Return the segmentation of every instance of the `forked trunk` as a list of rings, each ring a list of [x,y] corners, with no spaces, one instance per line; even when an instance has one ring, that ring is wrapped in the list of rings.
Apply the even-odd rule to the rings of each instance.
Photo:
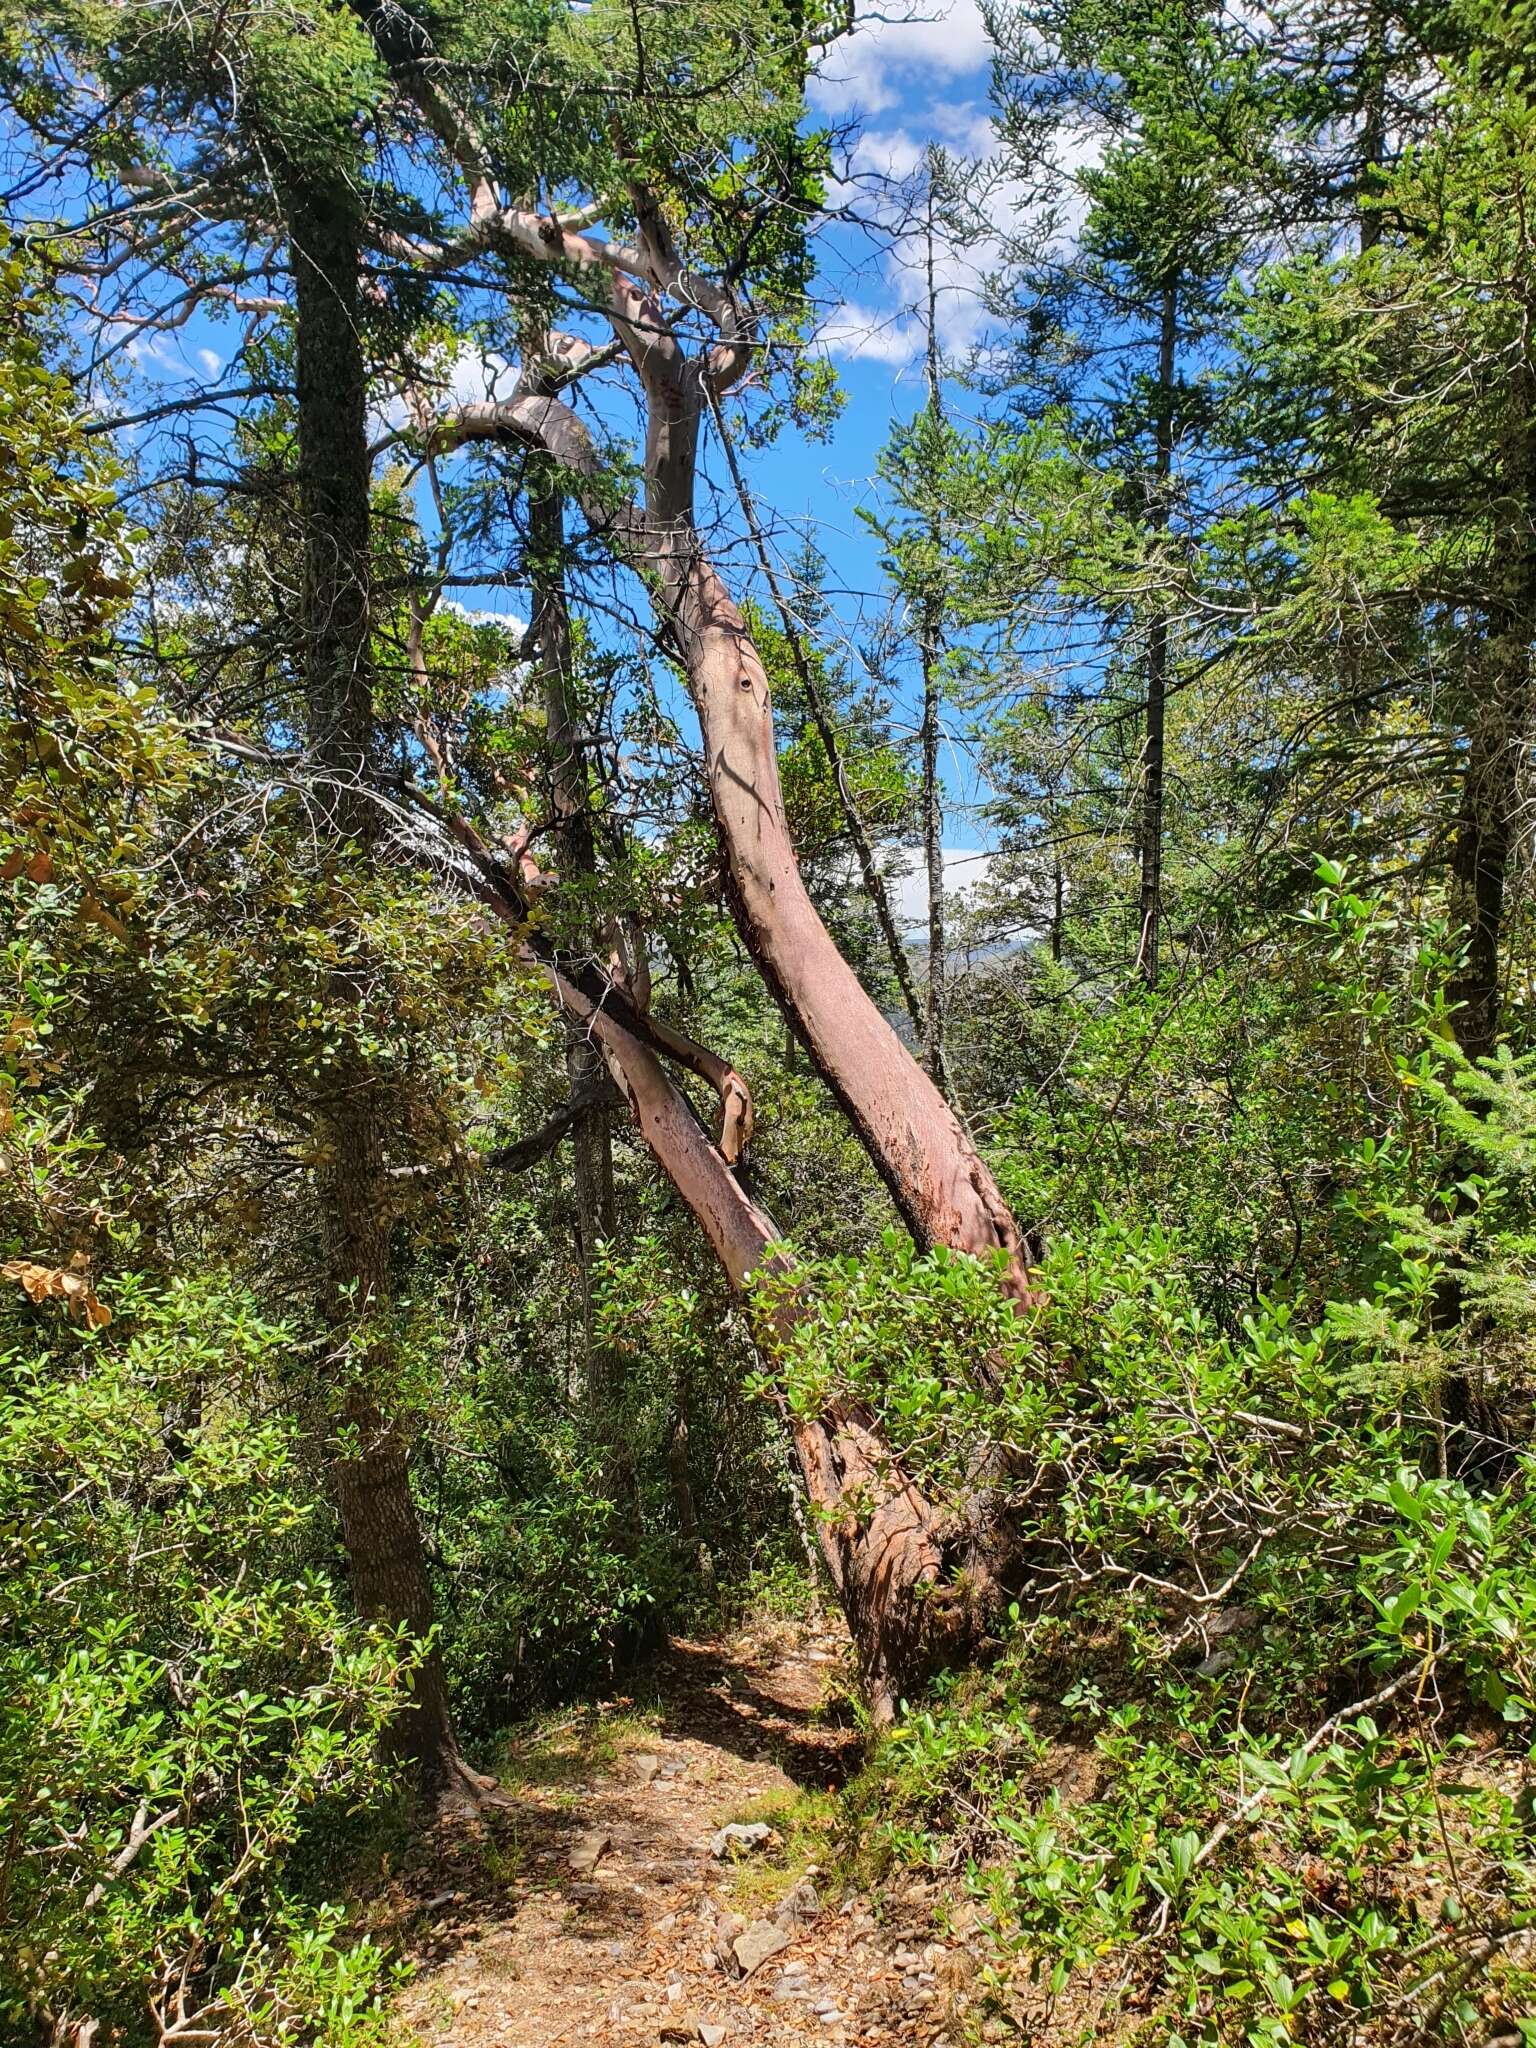
[[[612,533],[621,551],[651,584],[655,604],[685,669],[703,734],[707,778],[736,923],[771,991],[860,1139],[910,1233],[923,1249],[943,1245],[998,1263],[1002,1290],[1024,1307],[1039,1300],[1028,1273],[1032,1253],[966,1130],[932,1080],[908,1051],[836,946],[805,888],[790,835],[779,778],[771,699],[766,672],[743,617],[704,551],[692,520],[693,467],[701,400],[695,377],[691,391],[652,392],[647,441],[647,510],[616,506],[608,489],[582,490],[583,509],[595,527]],[[464,407],[437,431],[439,449],[473,439],[509,438],[547,451],[584,484],[605,482],[586,428],[557,398],[531,396]]]

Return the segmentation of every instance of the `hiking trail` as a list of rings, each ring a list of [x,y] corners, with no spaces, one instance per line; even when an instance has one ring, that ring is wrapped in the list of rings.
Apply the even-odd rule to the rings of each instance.
[[[403,2032],[429,2048],[647,2048],[647,2044],[694,2043],[706,2048],[927,2048],[956,2039],[953,2023],[973,1968],[961,1930],[975,1923],[962,1888],[904,1880],[899,1890],[870,1893],[817,1867],[815,1829],[796,1821],[857,1765],[858,1735],[817,1714],[842,1663],[847,1639],[809,1626],[708,1641],[678,1640],[633,1683],[635,1696],[580,1710],[508,1751],[501,1778],[505,1800],[472,1818],[445,1819],[417,1840],[374,1904],[413,1959],[415,1973],[396,2001]],[[720,1831],[734,1823],[747,1830],[721,1843]]]

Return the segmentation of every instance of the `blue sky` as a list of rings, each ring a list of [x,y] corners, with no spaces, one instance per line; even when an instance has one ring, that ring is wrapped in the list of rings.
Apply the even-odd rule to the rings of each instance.
[[[990,45],[975,0],[889,0],[878,10],[859,7],[860,26],[829,52],[810,92],[813,115],[839,133],[831,201],[866,225],[831,220],[818,231],[818,342],[836,365],[847,401],[828,442],[812,443],[790,428],[774,447],[749,457],[754,492],[785,556],[809,533],[828,557],[836,611],[852,659],[884,601],[876,545],[856,510],[876,500],[874,469],[893,422],[923,404],[923,328],[916,311],[922,287],[920,242],[900,236],[892,187],[918,170],[931,142],[962,158],[984,155],[991,143],[988,103]],[[147,385],[180,391],[220,379],[239,329],[198,316],[173,333],[145,337],[128,348]],[[940,255],[939,327],[945,349],[957,355],[977,338],[980,325],[978,280],[992,250]],[[950,837],[959,852],[982,843],[965,804],[978,793],[962,747],[954,743],[946,750],[945,778],[956,807]],[[470,605],[518,614],[521,593],[464,592]],[[734,548],[728,563],[740,588],[752,565]],[[465,393],[485,385],[480,366],[463,363]],[[951,403],[963,412],[968,395],[952,386]]]
[[[829,441],[818,445],[791,433],[752,461],[754,493],[780,525],[810,533],[829,560],[837,611],[851,652],[884,600],[876,547],[856,508],[878,502],[875,465],[893,423],[923,404],[922,246],[895,229],[896,207],[881,187],[919,172],[930,143],[939,143],[958,158],[982,157],[991,147],[988,92],[991,47],[975,0],[892,0],[883,9],[868,11],[854,35],[833,47],[810,91],[813,115],[849,137],[837,153],[833,202],[871,222],[869,233],[835,222],[818,234],[820,342],[836,365],[847,402]],[[941,254],[938,265],[940,340],[955,357],[977,339],[981,325],[979,279],[992,250]],[[959,850],[981,844],[976,827],[959,806],[977,793],[962,749],[948,747],[944,774],[957,807],[948,836]],[[968,395],[951,387],[950,402],[964,411]]]

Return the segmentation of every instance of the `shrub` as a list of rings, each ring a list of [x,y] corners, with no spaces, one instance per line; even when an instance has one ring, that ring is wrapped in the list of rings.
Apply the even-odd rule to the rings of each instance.
[[[316,2041],[349,2047],[377,2036],[387,1966],[375,1945],[347,1937],[340,1912],[315,1894],[328,1862],[342,1853],[356,1816],[390,1796],[377,1744],[410,1667],[409,1647],[352,1619],[319,1564],[327,1528],[293,1428],[266,1411],[263,1379],[289,1341],[237,1292],[213,1283],[159,1288],[127,1279],[112,1288],[112,1322],[94,1331],[7,1299],[0,1324],[0,1655],[6,1703],[0,1752],[0,2020],[12,2034],[29,2022],[61,2031],[92,2019],[130,2048],[180,2029],[255,2048]]]

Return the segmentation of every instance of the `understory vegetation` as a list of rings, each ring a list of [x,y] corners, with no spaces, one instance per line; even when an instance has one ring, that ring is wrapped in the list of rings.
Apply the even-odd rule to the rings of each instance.
[[[389,2048],[407,1957],[360,1904],[404,1838],[482,1808],[511,1729],[621,1687],[675,1634],[716,1635],[752,1613],[841,1615],[849,1646],[826,1705],[858,1720],[860,1768],[780,1815],[780,1856],[875,1889],[938,1873],[976,1965],[955,2041],[1536,2045],[1536,914],[1531,803],[1536,732],[1536,83],[1520,4],[1005,0],[983,10],[991,84],[973,160],[932,142],[878,178],[819,83],[870,28],[863,11],[756,0],[422,0],[109,7],[41,0],[0,21],[7,240],[0,276],[0,2039],[21,2048]],[[882,415],[858,532],[798,529],[770,494],[784,456],[844,431],[894,347],[912,371]],[[894,295],[877,347],[854,349],[831,269],[870,244]]]

